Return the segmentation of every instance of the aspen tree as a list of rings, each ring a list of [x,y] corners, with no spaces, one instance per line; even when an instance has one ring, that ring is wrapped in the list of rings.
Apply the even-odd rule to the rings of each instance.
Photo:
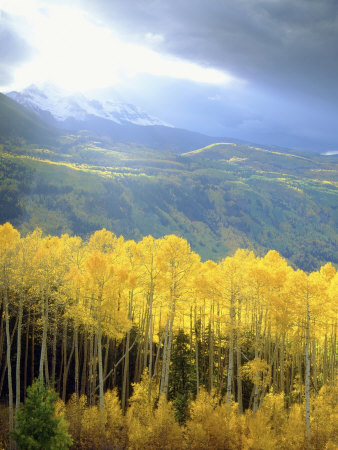
[[[81,282],[85,267],[84,264],[87,250],[83,243],[81,238],[77,237],[74,237],[67,239],[65,247],[65,257],[68,269],[68,272],[65,276],[65,293],[71,303],[67,305],[69,310],[70,304],[75,310],[78,306],[81,288]],[[76,314],[72,314],[71,316],[73,320],[74,328],[74,345],[75,365],[74,382],[76,395],[79,396],[79,383],[80,385],[79,376],[80,369],[79,354],[79,321],[76,316]],[[68,369],[70,364],[70,359],[68,362]],[[65,312],[67,315],[67,307]]]
[[[243,271],[241,258],[238,252],[234,257],[230,258],[230,257],[224,259],[220,264],[220,270],[222,291],[221,293],[222,299],[229,311],[229,317],[230,321],[229,326],[229,351],[228,366],[227,389],[226,402],[230,406],[232,385],[234,374],[234,350],[235,328],[235,321],[237,310],[237,305],[240,294],[240,287],[243,281],[242,279]]]
[[[215,306],[217,303],[217,310],[219,314],[220,294],[218,290],[220,280],[217,276],[220,267],[212,261],[206,261],[205,263],[201,264],[197,274],[194,279],[194,287],[195,289],[193,294],[195,298],[195,331],[196,339],[195,348],[196,370],[196,374],[199,386],[198,361],[198,342],[196,316],[196,304],[205,306],[209,309],[208,342],[208,390],[210,393],[213,388],[214,374],[214,329],[215,319],[220,322],[220,317],[215,317]]]
[[[305,418],[307,442],[310,443],[311,433],[310,410],[310,379],[311,373],[310,346],[311,338],[313,333],[312,326],[314,320],[328,300],[327,291],[328,285],[326,277],[324,275],[324,271],[320,272],[314,272],[307,276],[301,269],[291,274],[288,280],[288,286],[293,296],[295,311],[299,325],[305,329]]]
[[[163,392],[166,398],[168,394],[169,374],[169,370],[174,323],[176,308],[179,301],[184,302],[191,291],[191,286],[189,286],[190,277],[199,261],[199,256],[191,251],[190,246],[185,240],[173,235],[165,236],[163,244],[161,247],[161,254],[162,268],[161,275],[166,286],[167,306],[167,316],[168,326],[166,334],[163,353],[162,368],[160,388],[160,397]]]
[[[43,381],[47,373],[48,366],[47,361],[47,337],[49,325],[50,313],[50,309],[52,305],[60,300],[60,293],[58,292],[63,282],[64,276],[66,272],[63,255],[64,240],[56,237],[48,236],[42,239],[39,247],[34,256],[33,261],[37,284],[36,287],[37,294],[40,298],[41,313],[42,319],[42,337],[39,368],[39,378]]]
[[[279,261],[279,257],[278,252],[269,253],[263,258],[258,258],[249,265],[247,274],[250,280],[251,290],[251,302],[253,314],[252,319],[252,327],[254,335],[254,359],[256,362],[255,366],[259,367],[267,362],[262,360],[263,352],[263,344],[266,331],[267,320],[270,320],[271,312],[271,305],[269,299],[274,290],[276,280],[271,269],[271,265],[275,260]],[[255,383],[253,390],[253,411],[256,412],[259,405],[260,394],[264,394],[266,387],[260,383]],[[260,380],[260,374],[258,370],[253,380]]]
[[[132,321],[133,310],[134,306],[135,293],[139,280],[139,274],[138,270],[139,262],[139,255],[137,249],[137,244],[133,241],[127,241],[125,244],[124,253],[126,264],[129,273],[128,280],[127,284],[129,301],[128,308],[128,320]],[[127,332],[126,339],[126,345],[124,362],[123,379],[121,399],[122,409],[125,414],[127,404],[128,396],[129,388],[128,390],[129,382],[129,371],[130,339],[130,327]]]
[[[147,322],[148,328],[145,330],[146,336],[145,342],[149,339],[149,363],[148,367],[149,383],[149,397],[151,392],[151,387],[153,372],[153,311],[154,295],[156,291],[156,280],[161,270],[158,259],[159,257],[159,248],[161,245],[161,240],[155,240],[153,237],[149,236],[144,238],[138,245],[138,251],[140,262],[140,268],[141,272],[139,277],[143,279],[143,282],[146,286],[148,301],[148,309],[149,319]],[[148,350],[146,347],[145,352],[145,362],[146,360]]]
[[[9,297],[8,299],[10,282],[12,274],[14,260],[15,254],[15,250],[19,242],[20,236],[19,232],[13,228],[11,224],[7,223],[0,227],[0,263],[1,277],[0,279],[2,295],[2,301],[4,306],[6,333],[6,341],[7,347],[6,356],[8,380],[9,408],[9,430],[11,434],[13,430],[13,415],[14,411],[13,398],[12,377],[11,358],[11,347],[10,326],[9,303]],[[10,447],[12,450],[12,440],[10,437]]]
[[[121,339],[130,326],[127,316],[126,300],[123,292],[128,275],[124,269],[113,263],[110,253],[105,254],[97,249],[89,254],[86,263],[86,271],[83,278],[83,293],[79,301],[78,307],[73,310],[73,314],[78,314],[78,310],[82,310],[81,321],[87,326],[95,332],[95,338],[97,342],[98,367],[99,371],[99,385],[100,407],[102,422],[103,425],[104,409],[104,399],[102,345],[102,336],[104,335]]]
[[[37,229],[31,234],[24,238],[21,238],[16,250],[15,281],[13,284],[16,287],[18,299],[18,318],[17,341],[16,370],[16,411],[18,411],[20,406],[21,376],[21,350],[22,330],[23,310],[29,296],[32,288],[34,278],[33,273],[33,266],[31,263],[38,248],[41,240],[41,230]],[[27,305],[29,309],[32,305]]]

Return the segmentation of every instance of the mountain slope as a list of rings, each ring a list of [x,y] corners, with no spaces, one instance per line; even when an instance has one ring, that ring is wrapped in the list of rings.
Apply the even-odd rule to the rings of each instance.
[[[39,225],[47,233],[75,233],[84,236],[97,229],[105,227],[128,238],[138,239],[147,234],[157,237],[172,233],[185,237],[204,259],[215,259],[234,252],[237,247],[254,249],[258,253],[274,248],[296,265],[306,270],[313,270],[329,260],[338,264],[336,248],[338,223],[337,209],[338,191],[336,157],[301,156],[302,166],[292,165],[300,159],[298,154],[285,154],[274,150],[254,151],[238,145],[240,157],[223,154],[216,160],[186,155],[181,156],[134,145],[112,145],[104,139],[93,138],[83,133],[79,135],[66,136],[54,147],[42,148],[5,144],[0,149],[0,176],[3,181],[0,199],[1,221],[10,220],[24,233]],[[247,159],[242,153],[247,152]],[[254,156],[250,161],[251,151]]]
[[[41,119],[38,115],[9,98],[5,95],[0,93],[0,136],[7,138],[20,137],[25,139],[30,142],[40,143],[43,142],[50,142],[59,135],[58,130]]]
[[[91,124],[96,133],[83,131],[60,135],[37,115],[7,97],[0,94],[0,222],[10,221],[24,233],[39,225],[46,233],[57,234],[68,232],[85,236],[96,229],[105,227],[128,238],[138,239],[147,234],[157,237],[172,233],[185,237],[202,257],[216,259],[232,253],[239,247],[254,249],[258,253],[274,248],[296,265],[306,270],[314,270],[328,260],[338,264],[337,241],[338,218],[337,211],[338,196],[337,157],[276,148],[262,147],[236,142],[210,143],[209,137],[164,126],[142,126],[131,123],[119,124],[101,117],[89,116],[83,121],[69,118],[62,123],[71,128],[74,124]]]

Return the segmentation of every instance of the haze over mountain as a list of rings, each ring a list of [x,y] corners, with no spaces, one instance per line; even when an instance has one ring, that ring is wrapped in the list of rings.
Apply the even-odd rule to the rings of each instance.
[[[108,136],[112,141],[120,143],[124,142],[150,146],[154,149],[171,151],[177,153],[181,153],[221,141],[227,140],[227,138],[216,138],[187,130],[176,128],[160,119],[150,115],[136,106],[120,101],[105,101],[101,102],[95,99],[91,99],[80,93],[68,94],[50,83],[39,87],[32,85],[19,92],[15,91],[9,92],[7,96],[33,112],[46,122],[54,127],[75,132],[87,130],[99,136]],[[235,139],[231,139],[232,142],[240,142]]]
[[[93,116],[105,119],[119,124],[128,123],[145,126],[156,125],[171,126],[171,125],[155,117],[149,115],[145,112],[133,105],[120,102],[107,101],[101,102],[94,99],[90,99],[79,93],[70,95],[64,92],[56,86],[50,83],[46,83],[40,88],[35,85],[31,85],[20,92],[13,91],[6,94],[19,103],[45,117],[48,112],[59,122],[65,121],[70,118],[80,121],[85,121],[89,116]]]

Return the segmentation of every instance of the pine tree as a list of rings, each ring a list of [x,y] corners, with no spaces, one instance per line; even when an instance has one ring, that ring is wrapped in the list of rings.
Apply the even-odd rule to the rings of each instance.
[[[192,351],[189,347],[189,338],[181,328],[175,338],[173,347],[170,371],[169,394],[169,400],[173,400],[176,413],[176,418],[181,425],[186,419],[189,399],[196,393],[196,386]]]
[[[51,450],[61,450],[68,449],[72,444],[72,440],[67,431],[67,424],[62,416],[56,414],[56,409],[55,405],[57,398],[56,392],[44,386],[41,380],[36,380],[27,390],[27,398],[25,404],[22,405],[17,415],[16,427],[13,433],[13,439],[17,442],[19,449],[32,450],[32,449]]]

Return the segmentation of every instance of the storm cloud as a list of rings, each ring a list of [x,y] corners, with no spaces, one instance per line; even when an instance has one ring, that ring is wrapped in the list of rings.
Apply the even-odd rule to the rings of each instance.
[[[72,0],[71,6],[86,16],[86,20],[99,27],[109,28],[121,41],[151,48],[161,55],[167,55],[205,67],[224,71],[236,79],[227,84],[200,82],[164,74],[160,75],[141,70],[135,75],[121,80],[116,90],[120,96],[177,127],[186,128],[217,136],[227,136],[264,144],[272,144],[318,151],[337,150],[338,84],[338,0],[94,0]],[[13,70],[31,56],[31,50],[15,29],[8,16],[0,15],[0,86],[9,84]],[[45,9],[47,15],[53,13],[49,6],[69,6],[69,0],[37,0],[40,10]],[[114,90],[105,88],[95,93],[103,99],[114,98]],[[108,46],[98,49],[114,64],[114,50]]]
[[[29,59],[33,53],[32,49],[24,39],[20,37],[16,31],[12,20],[10,16],[4,12],[0,10],[0,85],[4,85],[8,84],[12,81],[14,70],[22,63],[23,63]]]
[[[314,96],[328,102],[336,102],[338,98],[337,80],[338,70],[338,2],[333,0],[215,0],[210,2],[205,0],[133,0],[109,2],[102,0],[78,2],[104,22],[137,42],[144,42],[160,50],[208,67],[214,67],[225,71],[258,87],[286,92],[296,95]]]

